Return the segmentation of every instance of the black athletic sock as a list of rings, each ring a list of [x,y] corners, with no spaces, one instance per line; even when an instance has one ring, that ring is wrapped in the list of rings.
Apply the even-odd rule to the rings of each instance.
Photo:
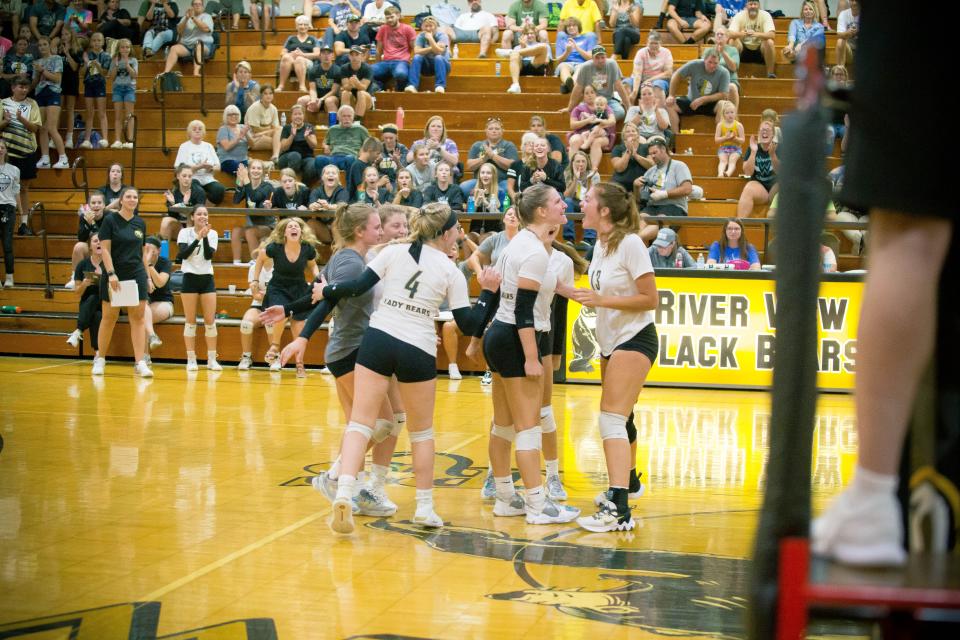
[[[637,441],[637,431],[636,426],[634,420],[634,413],[635,412],[631,411],[628,417],[625,426],[627,432],[628,437],[628,441],[631,445]]]
[[[664,22],[666,18],[666,14],[662,12],[661,12],[658,17],[655,27],[655,29],[662,29],[663,27]]]
[[[688,38],[685,43],[687,45],[691,45],[696,44],[696,42],[692,37],[688,37]]]
[[[638,473],[634,467],[630,471],[629,492],[632,493],[638,492],[641,489],[642,485],[640,478],[642,476],[642,472]]]
[[[618,515],[622,521],[626,521],[630,520],[630,508],[628,502],[628,491],[626,488],[618,487],[610,487],[611,501],[616,507]]]

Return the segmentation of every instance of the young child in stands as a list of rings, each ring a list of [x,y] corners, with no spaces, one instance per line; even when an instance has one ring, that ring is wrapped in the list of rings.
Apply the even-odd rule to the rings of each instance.
[[[127,138],[132,140],[133,132],[133,121],[127,119],[133,115],[134,109],[136,89],[136,81],[138,73],[138,60],[132,56],[132,42],[128,39],[120,39],[117,54],[113,57],[109,74],[109,79],[113,82],[112,89],[112,100],[114,107],[116,140],[110,148],[118,149],[122,148],[129,149],[133,147],[133,142],[123,142],[123,129],[125,122],[127,127]]]
[[[717,107],[717,123],[715,133],[715,142],[719,145],[718,152],[718,177],[729,177],[734,175],[739,159],[742,154],[742,146],[745,141],[745,134],[743,126],[737,119],[736,106],[729,100],[719,100]]]
[[[102,134],[97,144],[97,148],[107,148],[109,133],[106,109],[106,74],[110,71],[111,59],[109,55],[104,49],[104,35],[98,32],[92,35],[87,49],[83,57],[83,63],[82,72],[86,110],[86,125],[84,141],[80,144],[81,148],[90,149],[94,146],[91,138],[94,120],[98,116]]]

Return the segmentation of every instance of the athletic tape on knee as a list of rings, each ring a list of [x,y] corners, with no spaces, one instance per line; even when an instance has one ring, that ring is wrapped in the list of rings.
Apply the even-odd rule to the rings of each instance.
[[[613,439],[622,439],[627,440],[628,436],[626,427],[627,417],[609,412],[601,412],[599,419],[599,429],[602,440]]]
[[[434,436],[433,426],[423,430],[409,432],[409,438],[411,443],[418,443],[433,440]]]
[[[626,425],[626,429],[629,443],[633,443],[637,441],[637,431],[634,419],[634,412],[631,412],[627,420]]]
[[[540,424],[542,433],[552,433],[556,431],[556,423],[551,406],[541,407],[540,414]]]
[[[517,432],[515,440],[515,446],[517,451],[523,451],[540,450],[542,447],[542,431],[539,425]]]
[[[254,331],[255,326],[252,321],[245,320],[241,320],[240,327],[240,333],[246,335],[252,335]]]
[[[345,432],[347,433],[354,432],[362,434],[367,440],[371,439],[373,433],[373,429],[365,425],[352,421],[348,423]]]
[[[394,423],[385,419],[377,419],[375,425],[373,432],[372,439],[375,443],[379,443],[383,441],[392,434],[394,427]]]
[[[493,424],[491,428],[491,435],[499,438],[508,442],[513,443],[517,435],[513,425],[503,426]]]
[[[211,324],[204,324],[205,334],[206,337],[216,337],[218,333],[216,324],[215,322]]]
[[[197,324],[184,323],[183,335],[186,337],[196,337],[197,328]]]

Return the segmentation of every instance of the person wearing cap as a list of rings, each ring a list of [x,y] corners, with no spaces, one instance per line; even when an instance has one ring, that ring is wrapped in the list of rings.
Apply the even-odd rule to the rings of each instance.
[[[580,20],[584,32],[595,31],[599,42],[601,38],[600,30],[603,23],[603,16],[600,8],[594,0],[566,0],[561,8],[560,17],[561,23],[572,16]]]
[[[154,325],[167,320],[174,315],[174,298],[170,283],[172,268],[171,262],[160,254],[162,242],[157,236],[148,236],[143,249],[143,258],[144,266],[147,272],[148,299],[144,309],[144,328],[149,352],[162,345],[162,342],[155,332]]]
[[[372,96],[374,92],[373,79],[373,70],[364,60],[366,49],[355,45],[350,51],[348,63],[339,67],[340,83],[340,106],[353,106],[355,118],[361,119],[369,108],[373,106]]]
[[[329,26],[324,30],[323,43],[333,47],[335,38],[339,34],[346,31],[348,18],[352,15],[360,16],[359,2],[352,0],[336,0],[335,4],[331,7],[329,14]]]
[[[393,124],[382,125],[380,139],[382,146],[380,155],[375,162],[380,174],[388,179],[392,187],[396,187],[397,172],[403,167],[408,151],[407,147],[398,141],[398,128]]]
[[[759,0],[747,0],[745,8],[730,19],[728,30],[729,42],[741,51],[740,63],[765,63],[768,78],[775,78],[776,51],[774,42],[775,36],[775,23],[770,13],[761,9]]]
[[[655,239],[648,250],[651,262],[654,268],[677,268],[678,255],[682,262],[682,268],[694,268],[697,264],[685,248],[679,245],[677,233],[672,229],[665,227],[659,230]]]
[[[521,33],[518,45],[512,50],[497,48],[496,55],[503,57],[509,57],[509,65],[512,84],[507,88],[507,93],[521,93],[521,87],[519,83],[520,76],[544,76],[550,59],[550,44],[537,41],[536,27],[532,25],[526,25]]]
[[[367,129],[360,124],[354,122],[354,109],[348,105],[343,105],[338,111],[338,124],[329,128],[322,144],[322,155],[316,157],[315,162],[316,174],[320,176],[324,167],[333,163],[338,169],[346,171],[357,157],[364,142],[370,137]]]
[[[240,110],[242,120],[250,106],[259,100],[260,86],[252,77],[252,68],[248,61],[239,61],[235,67],[232,81],[227,84],[225,94],[225,106],[234,105]]]
[[[671,76],[669,95],[665,103],[670,117],[672,131],[679,131],[680,115],[700,115],[715,116],[716,102],[729,97],[730,74],[726,67],[720,64],[720,58],[716,49],[712,48],[706,51],[703,59],[688,61]],[[689,79],[689,87],[685,96],[680,95],[681,79]]]
[[[648,141],[648,154],[654,165],[648,169],[642,178],[643,185],[649,192],[649,200],[640,212],[656,216],[687,216],[687,200],[693,189],[692,176],[688,166],[684,162],[671,158],[664,138],[654,138]]]
[[[365,54],[367,50],[372,44],[370,37],[365,30],[361,30],[360,17],[357,15],[352,15],[347,18],[346,26],[346,30],[336,35],[333,44],[334,55],[336,56],[335,63],[340,66],[344,66],[350,62],[349,54],[352,48],[359,48],[360,52]]]
[[[400,22],[400,10],[389,4],[384,12],[385,22],[378,30],[376,34],[376,41],[378,60],[373,66],[374,79],[383,88],[392,77],[395,83],[395,90],[400,91],[406,87],[410,69],[410,61],[413,55],[417,34],[410,25]]]
[[[469,0],[469,11],[460,13],[452,27],[443,28],[452,43],[462,42],[467,43],[480,43],[478,58],[486,58],[491,42],[496,40],[498,32],[498,20],[492,13],[482,10],[481,0]]]
[[[623,77],[616,60],[608,59],[605,47],[598,45],[591,50],[592,62],[582,64],[577,70],[569,102],[566,110],[570,111],[583,100],[583,88],[588,84],[592,85],[596,91],[597,95],[605,97],[617,121],[622,121],[625,116],[625,104],[629,104],[630,100],[629,94],[623,83]]]
[[[704,7],[706,3],[701,0],[669,0],[667,11],[668,20],[666,25],[668,31],[677,43],[692,45],[706,37],[710,32],[712,26],[710,20],[704,12]],[[682,29],[692,29],[693,33],[689,37],[683,38]]]
[[[321,105],[327,113],[335,113],[339,105],[340,81],[340,68],[334,64],[333,50],[331,46],[324,43],[320,47],[320,56],[318,61],[312,65],[307,75],[308,95],[302,96],[297,100],[308,112],[315,113],[320,111]]]
[[[435,76],[434,89],[437,93],[445,92],[446,80],[452,68],[450,60],[450,39],[446,32],[438,31],[438,22],[433,16],[429,16],[422,21],[422,32],[417,38],[414,45],[414,55],[406,88],[406,92],[418,92],[421,73]]]

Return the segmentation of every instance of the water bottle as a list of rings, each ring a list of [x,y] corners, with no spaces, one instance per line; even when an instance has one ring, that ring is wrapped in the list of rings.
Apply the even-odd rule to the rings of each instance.
[[[395,123],[398,130],[403,130],[404,126],[404,115],[405,117],[404,111],[402,107],[398,107],[396,111],[396,116]]]
[[[376,46],[371,44],[369,48],[368,56],[369,58],[369,62],[374,62],[376,61],[377,53]]]
[[[675,268],[679,269],[683,268],[683,258],[681,250],[678,247],[676,254],[675,264]]]
[[[452,54],[454,59],[460,58],[459,57],[459,49],[458,44],[454,44]]]
[[[699,255],[698,253],[697,264],[697,269],[701,270],[705,268],[705,263],[704,258],[702,253],[700,253]]]
[[[162,240],[159,252],[159,256],[165,259],[169,259],[169,240]]]
[[[502,211],[505,212],[511,207],[511,200],[509,194],[506,194],[504,198],[503,206]]]
[[[468,197],[467,204],[467,213],[474,213],[476,210],[476,205],[474,197],[472,195]]]
[[[495,64],[495,74],[497,77],[501,76],[502,68],[501,62],[497,61]]]
[[[18,306],[10,305],[4,305],[0,307],[0,313],[7,314],[18,314],[22,312],[22,308]]]
[[[280,121],[281,127],[285,127],[287,123],[287,118],[286,113],[282,113],[280,116]]]
[[[337,117],[337,113],[334,111],[328,113],[328,126],[331,127],[335,126],[338,122]]]

